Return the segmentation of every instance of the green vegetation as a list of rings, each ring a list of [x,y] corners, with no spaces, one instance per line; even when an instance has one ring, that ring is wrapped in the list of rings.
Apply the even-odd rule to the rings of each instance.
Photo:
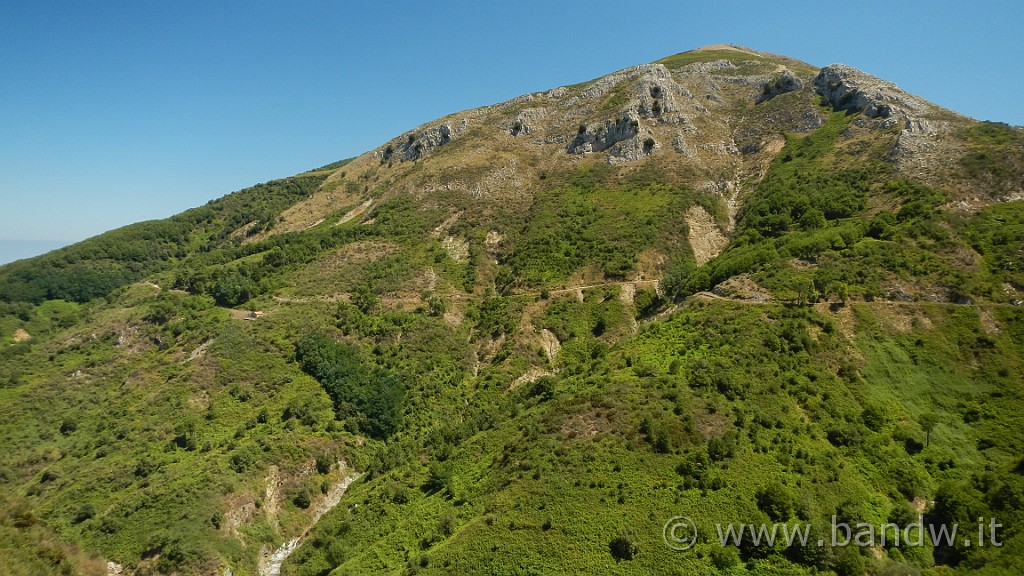
[[[364,430],[373,438],[386,438],[395,432],[400,423],[403,386],[397,377],[382,370],[366,367],[355,348],[335,341],[325,334],[313,332],[307,335],[298,342],[296,356],[302,368],[320,382],[334,402],[340,417],[361,417],[362,426],[356,425],[354,431]]]
[[[564,281],[573,273],[587,266],[594,267],[609,279],[623,279],[636,266],[639,253],[648,246],[678,252],[681,236],[685,237],[684,212],[695,203],[702,202],[714,213],[718,209],[713,202],[689,190],[659,183],[658,173],[640,172],[621,182],[614,182],[607,167],[591,166],[581,169],[569,176],[566,183],[535,196],[526,225],[514,242],[520,248],[510,257],[503,275],[498,278],[498,284],[506,289],[514,286],[539,287]]]
[[[745,61],[768,62],[769,59],[742,51],[724,49],[722,50],[690,51],[670,56],[657,62],[663,64],[670,69],[676,69],[697,62],[711,62],[721,60],[726,60],[737,66]]]
[[[998,193],[1008,192],[1019,186],[1019,175],[1024,165],[1024,132],[1019,128],[1014,128],[1002,123],[990,122],[982,122],[962,131],[962,136],[969,144],[969,151],[960,159],[960,163],[967,177],[982,184]]]
[[[944,300],[965,301],[975,298],[1005,301],[1004,283],[1019,282],[1019,203],[992,206],[967,219],[947,213],[940,208],[948,200],[944,193],[911,181],[892,178],[889,167],[873,162],[859,168],[834,168],[835,149],[853,117],[837,112],[818,130],[804,137],[790,137],[769,171],[741,212],[735,238],[728,249],[701,269],[684,262],[669,273],[661,284],[668,295],[678,299],[709,289],[737,275],[747,274],[781,299],[797,302],[824,300],[871,299],[890,296],[899,284],[915,290],[899,297],[917,299],[923,293],[938,291]],[[959,260],[964,251],[972,249],[982,254],[988,270],[965,270]],[[873,196],[875,204],[896,205],[897,209],[872,209],[868,202]]]
[[[725,49],[718,50],[703,50],[686,52],[667,57],[657,62],[673,70],[698,62],[710,62],[725,60],[740,68],[740,73],[757,73],[774,72],[777,64],[782,63],[801,74],[812,73],[816,71],[812,66],[793,60],[783,58],[759,56],[745,51]],[[755,67],[750,67],[749,63],[755,63]]]
[[[792,229],[813,230],[825,227],[828,221],[853,217],[867,206],[867,193],[873,176],[867,169],[829,170],[822,165],[824,157],[833,147],[841,132],[848,126],[849,117],[841,112],[833,113],[830,121],[813,133],[801,138],[789,137],[787,144],[773,163],[772,168],[759,186],[757,195],[746,204],[742,218],[742,231],[748,235],[755,234],[760,237],[777,237]]]
[[[803,521],[826,527],[831,515],[879,524],[899,515],[919,496],[943,497],[969,527],[974,525],[953,498],[978,499],[965,484],[945,497],[945,483],[967,481],[984,461],[1002,472],[992,490],[1019,490],[1019,476],[1005,471],[1019,463],[1012,436],[980,452],[975,445],[998,429],[1017,436],[1013,407],[1022,397],[1011,377],[988,377],[986,366],[1018,366],[1021,345],[1005,332],[991,346],[977,340],[984,331],[977,318],[940,305],[922,311],[932,328],[900,332],[870,304],[854,304],[863,340],[852,343],[837,329],[835,315],[802,308],[715,303],[689,305],[672,317],[620,342],[577,372],[565,372],[549,385],[550,397],[500,396],[488,425],[467,436],[434,435],[425,445],[408,438],[393,450],[422,457],[401,460],[351,489],[358,508],[337,511],[324,519],[290,565],[293,574],[389,572],[447,573],[526,564],[546,573],[617,571],[628,573],[657,573],[669,564],[695,573],[742,560],[751,572],[813,573],[817,570],[919,571],[946,557],[941,549],[891,548],[879,560],[869,551],[830,550],[812,557],[800,549],[739,547],[731,557],[709,538],[701,540],[694,554],[674,554],[660,541],[663,522],[684,511],[707,533],[714,534],[713,522]],[[963,418],[965,407],[992,397],[1003,398],[984,421]],[[930,359],[981,355],[976,369],[964,364],[951,374]],[[1020,558],[992,550],[973,556],[1012,571]],[[990,497],[999,509],[976,509],[1015,519],[1022,508]],[[925,448],[927,430],[915,422],[923,412],[937,415],[931,443]],[[469,406],[492,406],[494,394],[478,389]],[[1007,309],[1001,320],[1020,327],[1020,311]],[[860,355],[864,363],[837,370],[834,366]],[[518,413],[507,411],[510,402],[523,403]],[[970,565],[968,557],[950,563]],[[1020,545],[1013,536],[1007,550]]]
[[[272,228],[276,217],[282,210],[313,192],[327,175],[322,173],[300,176],[271,182],[240,191],[168,219],[130,225],[39,257],[14,263],[0,268],[0,300],[8,302],[22,301],[35,303],[59,299],[83,302],[107,295],[112,290],[166,269],[188,256],[208,252]]]
[[[345,163],[242,191],[171,219],[135,225],[0,271],[0,556],[12,574],[103,574],[108,559],[137,574],[256,574],[259,553],[305,534],[283,574],[433,574],[1020,574],[1024,557],[1024,410],[1024,309],[1012,303],[1024,286],[1024,202],[996,203],[967,212],[952,209],[956,187],[938,189],[897,174],[889,159],[897,134],[859,116],[821,108],[810,111],[827,121],[811,134],[790,134],[758,185],[743,183],[732,240],[718,256],[698,267],[685,216],[698,205],[723,226],[732,213],[717,184],[738,178],[736,154],[716,166],[712,149],[690,164],[667,147],[636,163],[608,165],[601,156],[534,158],[504,139],[489,150],[502,161],[485,167],[460,162],[483,149],[465,134],[444,148],[443,187],[415,180],[430,168],[431,154],[414,163],[380,164],[342,181]],[[849,523],[961,523],[972,533],[980,516],[1003,523],[1003,547],[886,545],[876,547],[718,545],[716,523],[808,525],[825,538],[832,515]],[[949,166],[959,184],[1002,186],[1018,169],[1019,130],[985,122],[956,135],[974,156]],[[374,198],[367,215],[338,224],[354,206],[332,206],[322,222],[296,233],[274,230],[283,209],[336,185]],[[774,70],[776,61],[725,51],[684,54],[664,61],[672,67],[727,57],[749,73]],[[460,189],[513,159],[518,188],[500,197]],[[665,521],[689,515],[702,534],[692,551],[674,552],[662,540]],[[739,103],[744,119],[810,100],[794,98]],[[629,94],[616,89],[593,108],[618,107]],[[362,474],[315,526],[352,471]],[[743,88],[723,83],[722,102]],[[768,141],[760,126],[742,138]]]

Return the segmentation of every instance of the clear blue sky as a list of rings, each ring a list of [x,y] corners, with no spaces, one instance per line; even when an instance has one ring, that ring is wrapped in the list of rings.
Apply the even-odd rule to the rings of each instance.
[[[795,57],[819,66],[839,62],[853,65],[944,106],[978,118],[1024,125],[1024,67],[1024,4],[1018,0],[974,2],[930,1],[832,3],[824,2],[532,2],[220,2],[35,2],[14,0],[0,5],[0,261],[27,251],[47,249],[135,221],[165,217],[237,189],[360,154],[399,133],[445,114],[583,80],[711,43],[732,43]]]

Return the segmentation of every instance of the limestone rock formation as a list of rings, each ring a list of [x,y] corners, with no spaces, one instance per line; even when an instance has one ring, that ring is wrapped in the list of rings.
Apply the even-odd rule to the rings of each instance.
[[[424,129],[419,134],[409,133],[405,140],[398,139],[386,145],[381,155],[382,162],[387,162],[396,159],[403,161],[411,161],[419,159],[432,150],[448,143],[454,138],[454,131],[448,123]]]
[[[636,137],[640,131],[640,121],[633,114],[629,113],[618,119],[595,125],[581,125],[575,139],[569,144],[568,151],[573,154],[580,154],[603,151],[622,141]]]
[[[789,70],[784,70],[780,75],[772,79],[765,84],[761,95],[758,99],[758,103],[766,101],[782,94],[797,91],[802,89],[804,85],[802,81],[798,78]]]
[[[634,161],[651,154],[660,147],[654,138],[651,130],[643,125],[632,111],[618,119],[595,125],[581,125],[576,136],[569,145],[567,151],[572,154],[584,154],[608,150],[611,156],[608,160],[612,163],[624,161]]]

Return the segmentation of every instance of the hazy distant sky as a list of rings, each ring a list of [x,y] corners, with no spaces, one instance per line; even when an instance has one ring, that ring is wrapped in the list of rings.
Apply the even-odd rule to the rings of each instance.
[[[707,2],[467,2],[307,2],[91,2],[11,0],[0,5],[0,241],[71,242],[135,221],[165,217],[254,183],[282,177],[366,151],[397,134],[445,114],[588,79],[711,43],[731,43],[794,57],[819,66],[839,62],[853,65],[946,107],[977,118],[1024,125],[1024,65],[1024,3],[1019,1],[929,2]]]

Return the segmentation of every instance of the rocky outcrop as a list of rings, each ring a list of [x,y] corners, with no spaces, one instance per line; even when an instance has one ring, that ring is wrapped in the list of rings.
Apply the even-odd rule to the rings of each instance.
[[[598,79],[582,90],[579,97],[584,100],[602,97],[623,81],[629,81],[641,78],[656,82],[674,83],[671,72],[664,66],[660,64],[646,64],[629,68]],[[570,101],[571,105],[576,103]]]
[[[575,109],[585,102],[602,99],[624,82],[636,82],[635,95],[630,98],[625,108],[646,117],[658,116],[683,110],[677,98],[692,99],[692,94],[684,87],[677,83],[671,71],[661,64],[647,64],[629,68],[599,79],[584,87],[577,96],[566,98],[559,103],[562,108]],[[560,88],[546,93],[550,98],[563,98],[566,94],[566,88]]]
[[[568,146],[567,151],[572,154],[583,154],[606,151],[611,155],[609,162],[633,161],[649,155],[661,148],[650,129],[644,127],[634,113],[630,112],[618,119],[595,125],[581,125],[576,136]]]
[[[626,114],[622,118],[596,125],[581,125],[576,137],[568,146],[568,152],[575,154],[583,154],[593,152],[601,152],[620,142],[636,137],[640,132],[640,120],[631,114]]]
[[[450,124],[442,124],[440,125],[424,129],[419,134],[411,133],[403,140],[396,140],[389,143],[380,154],[382,162],[388,162],[396,159],[402,161],[412,161],[417,160],[432,150],[450,143],[454,137],[454,132]]]
[[[861,113],[868,119],[879,119],[877,126],[882,129],[899,128],[899,133],[891,157],[900,173],[928,180],[930,174],[937,174],[945,164],[952,160],[951,151],[943,145],[939,136],[949,133],[956,124],[958,115],[905,92],[893,83],[879,79],[849,66],[837,64],[824,67],[814,79],[815,90],[827,99],[835,109]]]
[[[635,96],[631,103],[631,109],[636,110],[641,116],[657,118],[661,121],[668,121],[670,116],[681,112],[683,107],[680,101],[692,100],[693,96],[686,88],[677,83],[668,70],[662,64],[645,70],[639,75],[636,86]]]
[[[546,109],[542,108],[528,108],[520,111],[516,118],[509,126],[508,131],[512,136],[527,135],[531,134],[535,130],[535,125],[546,117],[547,113]]]
[[[727,59],[721,59],[708,62],[694,62],[683,67],[683,71],[687,73],[698,74],[708,74],[716,72],[720,72],[726,70],[733,70],[738,67],[731,61]]]
[[[609,164],[615,164],[639,160],[652,154],[659,150],[662,146],[649,134],[638,137],[632,138],[616,145],[610,151]]]
[[[699,266],[718,256],[728,243],[728,238],[724,235],[712,216],[702,207],[698,205],[690,208],[687,212],[685,217],[688,227],[689,241],[694,254],[695,263]]]
[[[817,92],[825,97],[835,109],[861,113],[872,118],[888,118],[901,111],[911,116],[915,116],[925,111],[929,106],[926,102],[905,92],[892,83],[877,78],[846,65],[837,64],[823,67],[814,80]]]
[[[964,150],[955,132],[963,124],[955,114],[906,93],[894,85],[847,66],[833,65],[820,70],[779,57],[723,47],[714,49],[713,60],[683,58],[630,67],[591,81],[529,94],[504,102],[447,116],[400,135],[334,174],[322,193],[289,209],[285,222],[275,226],[275,233],[302,229],[375,197],[374,204],[386,202],[394,194],[412,193],[421,198],[433,191],[457,192],[482,201],[527,200],[547,175],[571,169],[582,156],[596,154],[599,161],[611,164],[678,162],[729,180],[738,173],[755,180],[763,176],[782,141],[780,134],[809,134],[829,120],[832,108],[818,103],[828,99],[835,107],[858,112],[842,145],[861,146],[860,139],[894,140],[888,159],[902,177],[915,178],[940,187],[956,169]],[[411,161],[430,160],[429,169],[405,176]],[[718,56],[719,49],[734,52],[727,59]]]
[[[759,103],[769,100],[783,94],[800,90],[804,87],[803,82],[788,70],[784,70],[779,76],[773,78],[763,85],[762,92],[757,101]]]

